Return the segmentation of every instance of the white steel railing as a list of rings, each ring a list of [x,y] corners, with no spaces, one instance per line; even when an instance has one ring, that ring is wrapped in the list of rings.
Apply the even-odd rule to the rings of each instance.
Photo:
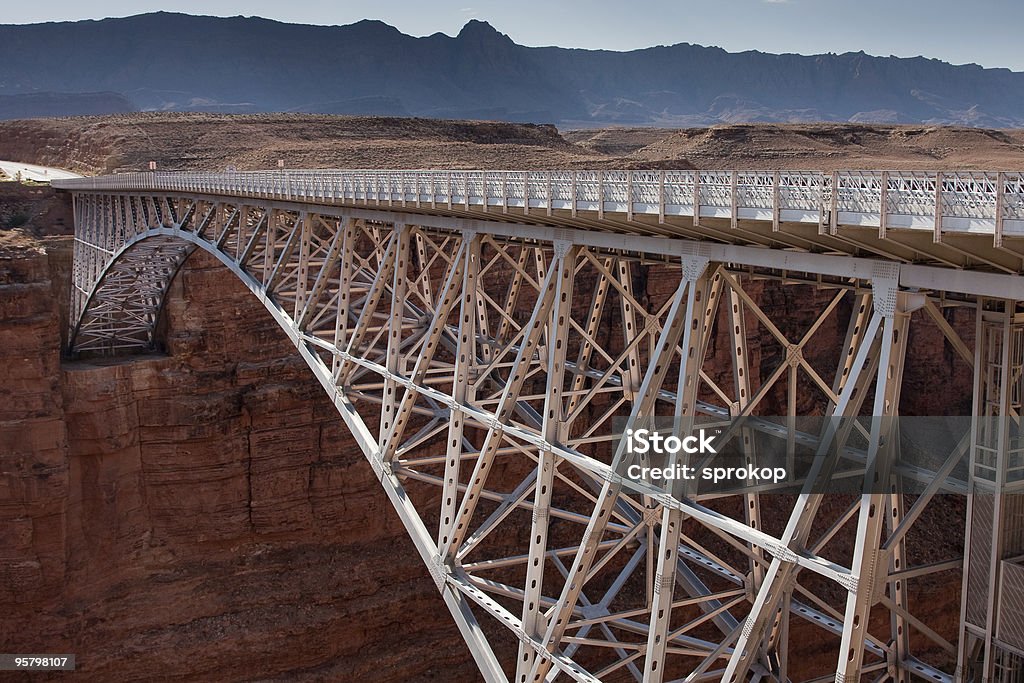
[[[843,171],[828,173],[805,171],[493,171],[403,170],[277,170],[244,172],[144,172],[52,181],[55,187],[76,191],[157,191],[273,198],[287,200],[434,208],[533,209],[607,212],[667,216],[681,216],[814,223],[834,229],[839,225],[935,230],[937,236],[945,231],[1024,236],[1024,173],[954,172]]]

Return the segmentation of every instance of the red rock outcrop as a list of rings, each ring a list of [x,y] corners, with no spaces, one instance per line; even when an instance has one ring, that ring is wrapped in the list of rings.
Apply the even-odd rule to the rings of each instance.
[[[35,236],[46,235],[62,235],[69,234],[73,227],[73,214],[71,205],[66,196],[59,196],[56,191],[48,185],[27,185],[15,182],[0,181],[0,229],[18,228]]]
[[[54,272],[66,274],[70,258],[67,238],[48,252],[38,247],[8,248],[0,257],[0,385],[0,600],[6,614],[31,616],[35,605],[61,591],[65,561],[65,516],[68,488],[67,440],[60,380],[61,317],[58,304],[61,277],[53,277]],[[6,643],[21,626],[18,619],[0,619],[0,642]]]

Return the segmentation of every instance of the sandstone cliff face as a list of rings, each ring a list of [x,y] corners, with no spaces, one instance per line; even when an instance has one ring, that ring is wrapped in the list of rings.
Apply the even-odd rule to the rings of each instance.
[[[67,287],[68,244],[11,251],[0,260],[0,616],[0,640],[5,651],[76,652],[81,681],[157,680],[474,680],[472,661],[412,546],[341,421],[283,335],[245,289],[199,255],[188,264],[175,286],[165,325],[169,356],[138,357],[114,362],[60,364],[61,324],[56,293]]]
[[[70,202],[63,196],[58,196],[57,191],[47,185],[25,185],[15,182],[2,181],[0,185],[0,229],[17,228],[34,236],[47,235],[67,235],[73,228],[73,214]]]
[[[65,559],[65,516],[68,488],[67,440],[60,380],[61,316],[55,274],[66,273],[71,258],[67,239],[47,253],[38,246],[7,250],[0,258],[0,400],[0,602],[14,614],[32,614],[33,606],[61,589]],[[0,641],[5,643],[19,627],[17,620],[5,619],[0,620]]]

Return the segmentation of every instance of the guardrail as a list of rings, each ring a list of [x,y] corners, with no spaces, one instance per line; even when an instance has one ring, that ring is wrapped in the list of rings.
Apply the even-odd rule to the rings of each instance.
[[[943,231],[974,232],[1024,236],[1024,173],[853,171],[827,173],[804,171],[471,171],[278,170],[246,172],[142,172],[69,180],[54,180],[53,186],[69,190],[160,191],[276,198],[297,201],[379,204],[454,209],[472,207],[554,211],[559,210],[608,212],[632,215],[683,216],[809,223],[835,228],[842,225],[935,230],[937,239]]]

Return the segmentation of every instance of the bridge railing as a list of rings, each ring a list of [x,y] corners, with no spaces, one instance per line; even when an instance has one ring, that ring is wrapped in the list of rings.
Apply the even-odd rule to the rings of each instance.
[[[822,226],[851,225],[1024,235],[1024,173],[958,172],[843,171],[828,173],[805,171],[484,171],[277,170],[242,172],[146,172],[54,181],[54,186],[72,190],[128,191],[143,190],[276,198],[291,200],[429,207],[567,210],[659,215],[817,223]]]

